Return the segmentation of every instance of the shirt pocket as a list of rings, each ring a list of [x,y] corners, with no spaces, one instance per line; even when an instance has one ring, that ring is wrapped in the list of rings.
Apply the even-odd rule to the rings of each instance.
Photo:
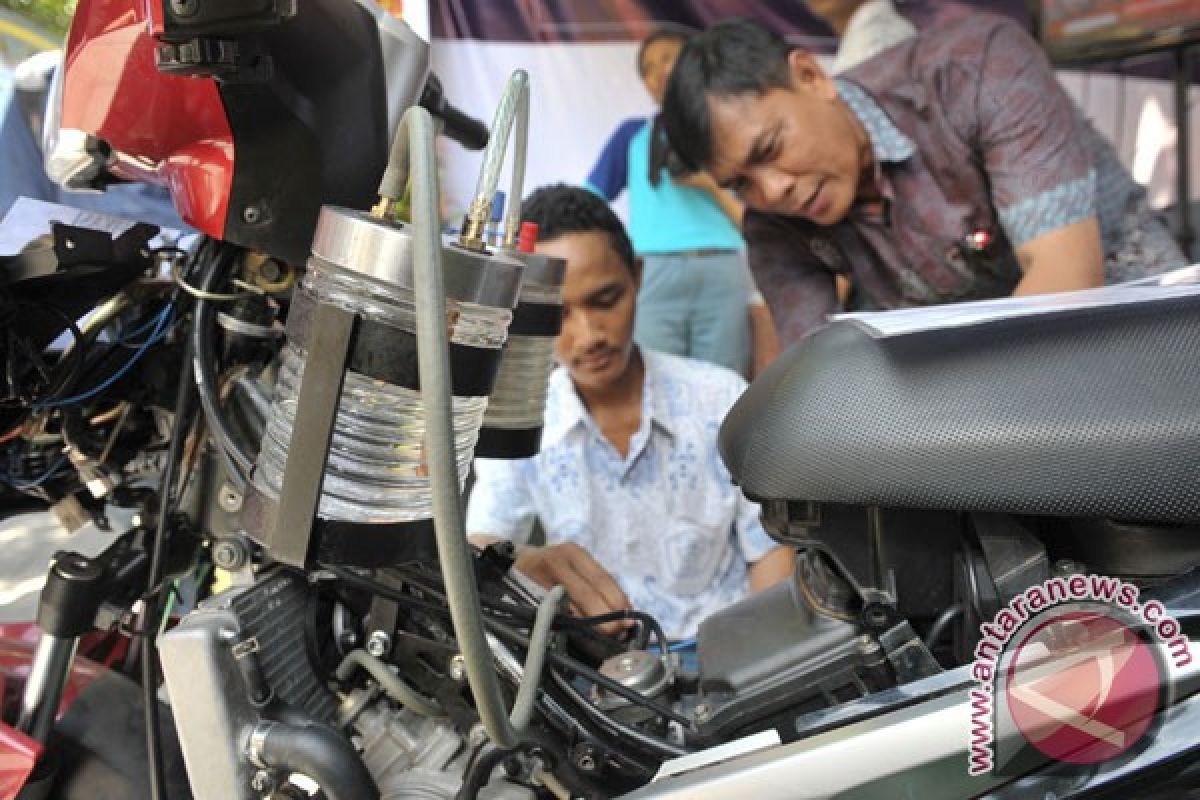
[[[716,589],[728,571],[731,561],[735,556],[733,545],[733,531],[734,505],[732,497],[717,499],[695,498],[696,502],[677,510],[656,542],[659,563],[656,567],[666,588],[677,596],[697,596]]]

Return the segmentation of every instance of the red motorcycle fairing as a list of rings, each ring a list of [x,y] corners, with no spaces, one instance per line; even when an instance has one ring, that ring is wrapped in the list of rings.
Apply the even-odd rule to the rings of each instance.
[[[42,745],[9,725],[0,722],[0,800],[13,800],[26,784],[43,752]],[[7,701],[10,687],[19,690],[29,673],[40,632],[35,623],[16,623],[12,624],[0,624],[0,701]],[[108,670],[107,666],[77,654],[65,686],[57,716],[63,715],[83,690]],[[109,656],[114,658],[123,656],[123,647],[112,648],[109,634],[97,633],[84,637],[79,650],[85,653],[91,652],[92,647],[108,645]]]
[[[25,785],[33,771],[43,749],[39,743],[17,730],[0,722],[0,800],[14,800]]]
[[[108,171],[119,178],[166,185],[184,222],[213,237],[224,238],[234,174],[234,139],[217,84],[213,79],[174,76],[158,71],[155,61],[156,42],[151,29],[161,26],[162,6],[153,0],[82,0],[77,8],[64,55],[61,129],[82,131],[104,142],[114,153]]]

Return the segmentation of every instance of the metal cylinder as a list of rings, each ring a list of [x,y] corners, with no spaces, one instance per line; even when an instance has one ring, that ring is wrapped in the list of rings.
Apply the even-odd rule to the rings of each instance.
[[[357,523],[382,524],[422,521],[432,517],[432,499],[424,449],[425,429],[416,359],[415,307],[413,293],[413,243],[410,228],[355,211],[325,207],[320,218],[306,275],[295,291],[288,326],[288,342],[281,355],[274,402],[254,475],[255,486],[268,498],[279,499],[315,309],[325,303],[356,313],[358,321],[326,464],[318,512],[319,518]],[[456,458],[461,480],[465,481],[519,290],[523,265],[511,259],[448,246],[443,254],[447,294],[446,317],[455,377],[453,407]]]
[[[39,640],[25,687],[17,727],[32,738],[44,744],[48,739],[71,667],[78,643],[78,638],[62,638],[43,633]]]

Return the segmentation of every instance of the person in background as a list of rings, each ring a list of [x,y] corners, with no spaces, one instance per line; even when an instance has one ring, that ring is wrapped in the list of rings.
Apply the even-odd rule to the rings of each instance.
[[[915,35],[917,31],[914,25],[897,11],[891,0],[806,0],[806,6],[832,29],[839,41],[838,48],[831,70],[831,74],[840,74],[896,44]]]
[[[778,343],[770,313],[749,272],[740,230],[744,208],[730,193],[719,188],[705,171],[682,171],[666,145],[665,134],[656,120],[628,119],[610,136],[585,184],[609,201],[628,190],[631,239],[644,267],[636,340],[649,348],[717,363],[749,376],[759,373],[778,353]],[[642,41],[637,60],[639,73],[656,106],[660,106],[673,63],[688,37],[677,30],[659,30]]]
[[[704,168],[749,205],[745,226],[752,267],[787,343],[818,328],[838,306],[833,276],[847,275],[867,307],[886,309],[1003,296],[1076,290],[1139,277],[1185,264],[1183,256],[1108,143],[1080,117],[1036,43],[1014,21],[978,12],[902,41],[832,79],[811,56],[754,21],[723,22],[690,41],[677,60],[665,97],[662,117],[673,149],[690,168]]]
[[[746,384],[735,372],[712,364],[657,352],[634,343],[639,267],[629,239],[617,217],[603,200],[585,189],[560,185],[537,190],[522,207],[522,218],[539,224],[538,252],[566,259],[563,329],[555,344],[559,364],[550,379],[541,452],[533,458],[516,461],[475,459],[476,481],[468,503],[467,529],[478,546],[503,538],[519,545],[515,568],[545,587],[563,584],[577,613],[589,616],[634,608],[651,613],[672,638],[692,637],[700,620],[752,591],[764,588],[792,574],[793,550],[775,544],[762,529],[759,509],[734,486],[717,450],[717,427]],[[525,545],[535,518],[546,533],[544,548]]]

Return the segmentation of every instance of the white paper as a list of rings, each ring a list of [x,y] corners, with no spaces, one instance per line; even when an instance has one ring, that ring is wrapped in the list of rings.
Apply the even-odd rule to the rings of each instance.
[[[1103,308],[1176,297],[1200,296],[1200,264],[1126,283],[1072,292],[1021,297],[1012,297],[880,312],[863,312],[832,315],[832,321],[847,320],[860,325],[874,338],[884,339],[949,328],[964,328],[1024,317],[1045,316],[1088,309]]]

